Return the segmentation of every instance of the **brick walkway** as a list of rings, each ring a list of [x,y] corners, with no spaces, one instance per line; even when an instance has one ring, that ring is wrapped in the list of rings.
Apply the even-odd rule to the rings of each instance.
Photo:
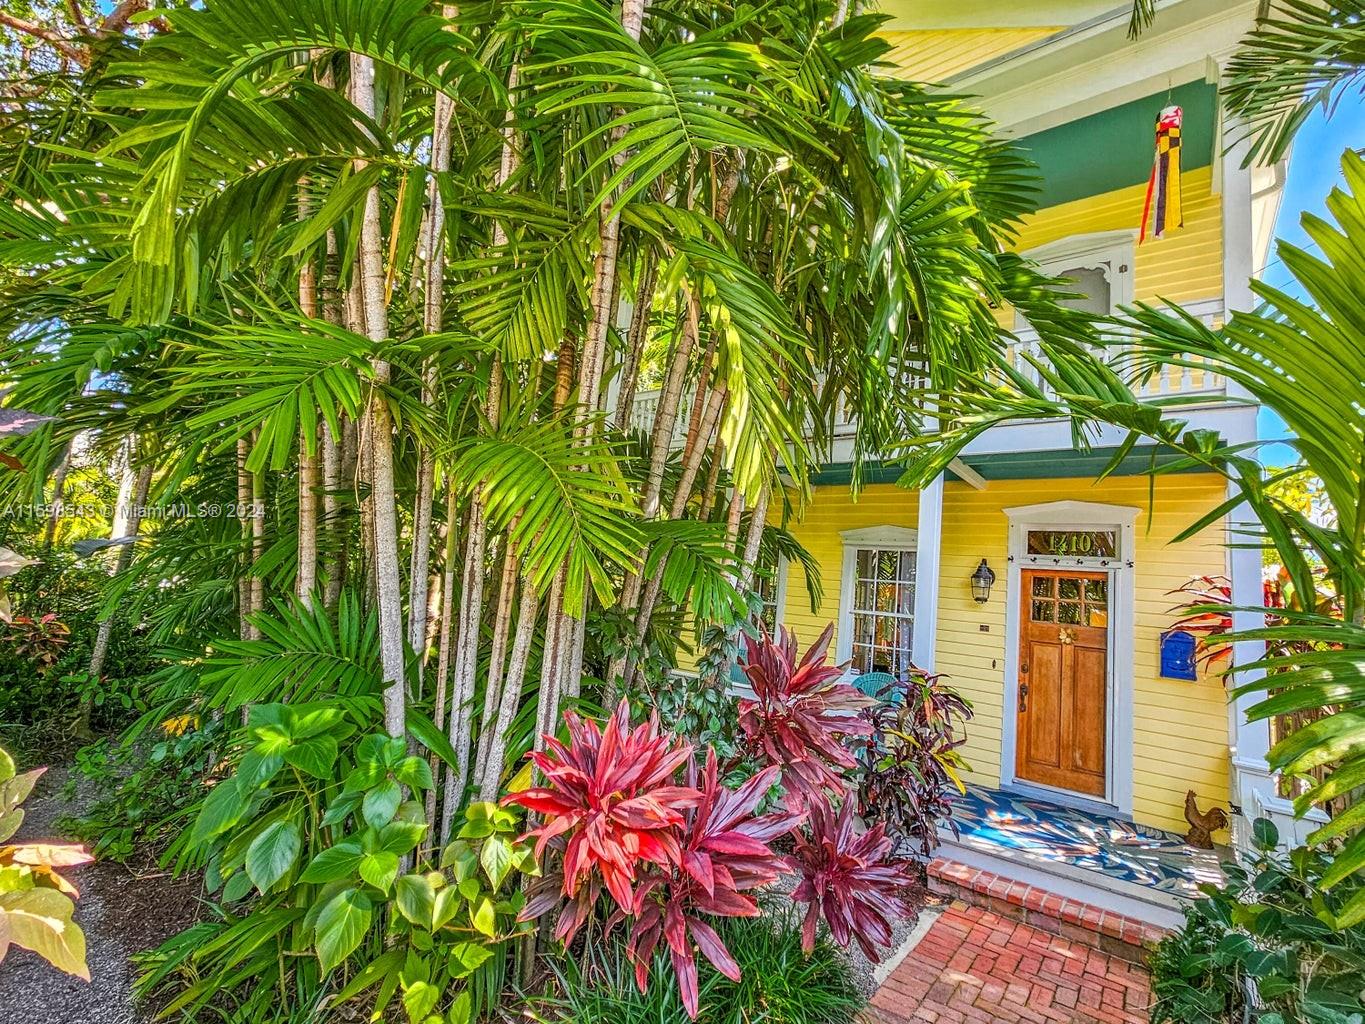
[[[1107,1024],[1145,1024],[1151,995],[1146,972],[1122,959],[954,900],[874,995],[869,1019],[890,1024],[921,1022],[932,1024],[1044,1024],[1051,1022],[1103,1022]]]

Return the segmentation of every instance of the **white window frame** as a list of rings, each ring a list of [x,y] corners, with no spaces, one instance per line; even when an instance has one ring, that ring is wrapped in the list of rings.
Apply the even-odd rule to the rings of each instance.
[[[774,635],[784,623],[790,562],[785,556],[779,555],[774,573],[775,595]]]
[[[1135,524],[1141,508],[1070,500],[1003,509],[1009,524],[1005,652],[1000,779],[1001,786],[1061,803],[1100,808],[1130,818],[1133,812],[1134,762]],[[1016,778],[1017,722],[1020,630],[1022,617],[1022,570],[1031,568],[1068,569],[1106,572],[1109,576],[1110,611],[1109,648],[1107,655],[1106,792],[1102,801]],[[1113,559],[1027,554],[1027,540],[1030,529],[1066,530],[1112,530],[1117,534],[1118,549]]]
[[[921,585],[917,529],[883,524],[879,526],[842,531],[843,553],[836,655],[841,665],[851,662],[853,633],[852,622],[855,590],[857,552],[862,549],[890,550],[916,553],[914,586],[917,607]],[[915,625],[918,621],[918,606],[912,617],[910,661],[918,666],[915,649]]]
[[[1109,313],[1116,313],[1118,306],[1132,303],[1134,299],[1134,266],[1136,251],[1137,231],[1132,228],[1112,231],[1075,234],[1025,251],[1022,255],[1038,264],[1045,273],[1059,277],[1067,270],[1077,268],[1102,271],[1110,287]],[[1016,314],[1016,329],[1027,329],[1028,325]]]

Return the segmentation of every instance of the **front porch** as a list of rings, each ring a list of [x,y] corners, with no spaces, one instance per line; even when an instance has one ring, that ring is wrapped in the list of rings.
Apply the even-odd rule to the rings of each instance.
[[[1200,884],[1218,884],[1223,880],[1222,862],[1232,856],[1228,849],[1202,850],[1188,845],[1181,835],[1127,820],[996,789],[973,786],[953,803],[957,834],[942,828],[939,856],[931,873],[954,895],[974,902],[972,895],[993,902],[987,905],[1014,904],[1023,918],[1031,911],[1071,925],[1084,925],[1097,933],[1109,932],[1136,945],[1146,945],[1153,936],[1123,934],[1125,923],[1162,930],[1179,926],[1185,904],[1197,896]],[[1106,913],[1116,918],[1112,928],[1100,929],[1100,921]],[[1075,913],[1061,912],[1070,904]]]

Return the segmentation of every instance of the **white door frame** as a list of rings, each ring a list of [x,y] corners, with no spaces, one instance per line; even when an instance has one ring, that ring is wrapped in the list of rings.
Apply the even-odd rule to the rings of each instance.
[[[1109,573],[1110,624],[1108,629],[1106,735],[1106,793],[1102,805],[1127,817],[1133,812],[1133,740],[1135,597],[1135,525],[1140,508],[1069,500],[1003,509],[1009,521],[1009,543],[1000,778],[1000,786],[1029,791],[1056,802],[1095,805],[1093,798],[1015,778],[1017,722],[1022,570],[1027,569],[1072,569]],[[1058,530],[1116,530],[1119,548],[1114,559],[1028,555],[1027,532],[1041,527]]]

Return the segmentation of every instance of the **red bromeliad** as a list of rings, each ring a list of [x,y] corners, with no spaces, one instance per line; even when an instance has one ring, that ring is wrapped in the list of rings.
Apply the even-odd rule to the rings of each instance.
[[[842,793],[846,785],[842,775],[858,766],[854,756],[842,741],[845,736],[869,736],[872,727],[854,712],[876,703],[851,685],[838,682],[844,669],[825,664],[833,629],[832,623],[798,661],[795,635],[782,626],[775,641],[765,634],[760,642],[747,637],[744,670],[756,699],[739,701],[739,723],[745,735],[761,757],[782,769],[782,782],[801,805],[817,801],[824,792]]]
[[[893,857],[893,843],[880,823],[863,833],[856,832],[853,799],[847,799],[837,814],[823,797],[809,806],[809,834],[797,832],[795,852],[789,863],[802,879],[792,894],[795,900],[809,904],[802,931],[803,948],[808,952],[814,948],[819,920],[822,912],[835,942],[845,947],[854,939],[873,962],[880,959],[876,946],[889,946],[892,935],[891,919],[909,916],[910,910],[898,893],[915,882],[911,862]]]
[[[528,834],[537,838],[537,858],[551,840],[564,835],[563,892],[573,900],[581,884],[596,872],[619,906],[635,910],[637,898],[632,888],[642,863],[665,867],[679,863],[682,853],[676,830],[683,822],[682,810],[695,806],[701,794],[695,789],[674,784],[674,774],[693,752],[690,745],[660,731],[657,717],[631,730],[628,704],[624,700],[603,728],[568,711],[565,715],[571,741],[567,746],[553,737],[546,737],[547,750],[530,755],[548,785],[508,796],[505,800],[545,816],[545,823]]]

